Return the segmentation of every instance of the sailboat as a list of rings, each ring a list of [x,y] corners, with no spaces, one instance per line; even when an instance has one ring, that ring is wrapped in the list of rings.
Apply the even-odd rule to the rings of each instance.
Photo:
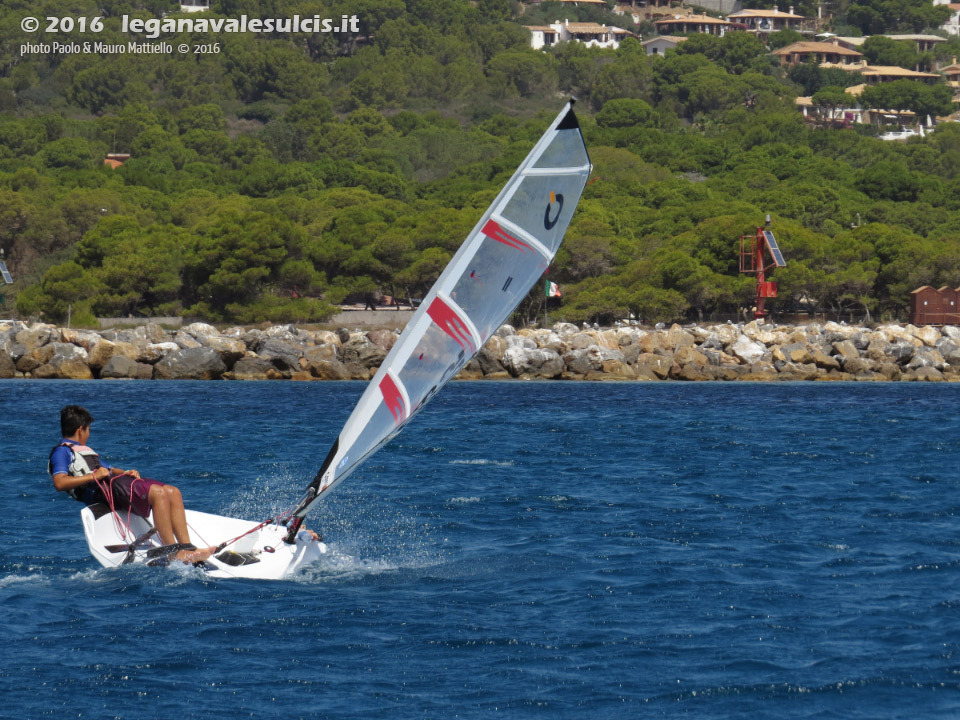
[[[488,208],[430,290],[363,393],[298,506],[281,517],[258,523],[187,511],[191,532],[204,544],[220,544],[224,547],[203,564],[210,575],[227,577],[282,578],[325,555],[327,547],[302,527],[308,512],[373,453],[397,434],[426,404],[481,349],[541,277],[556,254],[592,169],[572,100],[563,108]],[[145,520],[121,532],[115,517],[86,507],[82,512],[87,540],[94,557],[106,567],[139,561],[156,562],[163,553]],[[226,544],[220,538],[243,536]]]

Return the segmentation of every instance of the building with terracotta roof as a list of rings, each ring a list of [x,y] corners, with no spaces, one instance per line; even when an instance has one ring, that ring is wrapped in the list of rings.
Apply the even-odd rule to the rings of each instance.
[[[837,68],[853,72],[859,72],[869,85],[903,79],[909,79],[930,82],[942,79],[940,74],[911,70],[895,66],[875,66],[867,65],[865,60],[861,60],[860,64],[838,64],[822,63],[821,68]]]
[[[123,165],[126,160],[130,159],[131,155],[127,153],[108,153],[105,157],[103,164],[111,169],[115,169]]]
[[[775,50],[771,54],[780,58],[781,65],[791,65],[808,62],[812,62],[821,65],[826,64],[840,64],[859,63],[863,56],[860,52],[846,48],[842,46],[826,42],[802,41]]]
[[[722,36],[728,31],[735,29],[734,23],[704,15],[676,15],[670,18],[666,18],[654,22],[658,34],[665,35],[700,33]]]
[[[934,49],[938,43],[947,41],[947,39],[936,35],[914,34],[884,34],[880,36],[899,42],[914,42],[916,45],[917,52],[926,52]],[[859,49],[869,37],[856,37],[834,36],[828,41],[850,49]]]
[[[777,8],[769,9],[744,9],[730,14],[726,17],[732,22],[745,25],[749,31],[766,33],[779,31],[785,29],[799,30],[806,17],[793,14],[792,6],[788,12],[780,12]]]
[[[565,20],[561,29],[561,39],[579,42],[589,47],[618,48],[620,40],[632,34],[625,29],[588,22],[570,22]],[[558,27],[559,23],[554,23],[551,27]]]
[[[956,88],[960,85],[960,64],[958,64],[956,57],[953,57],[951,64],[938,69],[938,71],[945,79],[949,86]]]
[[[558,21],[548,26],[525,26],[531,33],[531,48],[536,49],[542,49],[553,45],[559,42],[579,42],[588,47],[599,47],[616,49],[623,38],[632,35],[629,31],[620,28],[593,23],[572,22],[566,19],[562,22]]]

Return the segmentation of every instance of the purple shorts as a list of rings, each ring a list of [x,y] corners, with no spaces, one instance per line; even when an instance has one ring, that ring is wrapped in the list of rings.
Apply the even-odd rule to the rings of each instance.
[[[150,489],[154,486],[164,486],[162,482],[146,478],[135,478],[129,475],[122,475],[112,479],[110,485],[116,510],[131,509],[133,513],[145,518],[150,517],[151,507],[148,498]]]

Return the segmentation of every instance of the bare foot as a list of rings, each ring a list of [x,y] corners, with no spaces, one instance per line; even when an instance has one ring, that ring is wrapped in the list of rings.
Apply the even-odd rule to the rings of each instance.
[[[217,551],[215,545],[210,547],[193,550],[182,550],[178,551],[175,558],[185,563],[197,564],[207,559]]]

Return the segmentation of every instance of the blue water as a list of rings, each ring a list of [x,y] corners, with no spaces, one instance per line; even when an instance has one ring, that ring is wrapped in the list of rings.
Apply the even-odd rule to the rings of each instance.
[[[1,716],[15,718],[368,718],[582,717],[931,718],[960,716],[959,386],[942,384],[456,383],[448,387],[396,440],[366,463],[310,520],[332,546],[330,560],[288,581],[212,581],[196,569],[99,568],[86,552],[76,503],[55,493],[45,473],[46,454],[58,438],[58,409],[69,401],[86,405],[96,418],[90,443],[107,459],[179,485],[192,508],[259,519],[295,504],[364,387],[357,383],[4,382],[0,382],[0,440],[8,476],[0,500]]]

